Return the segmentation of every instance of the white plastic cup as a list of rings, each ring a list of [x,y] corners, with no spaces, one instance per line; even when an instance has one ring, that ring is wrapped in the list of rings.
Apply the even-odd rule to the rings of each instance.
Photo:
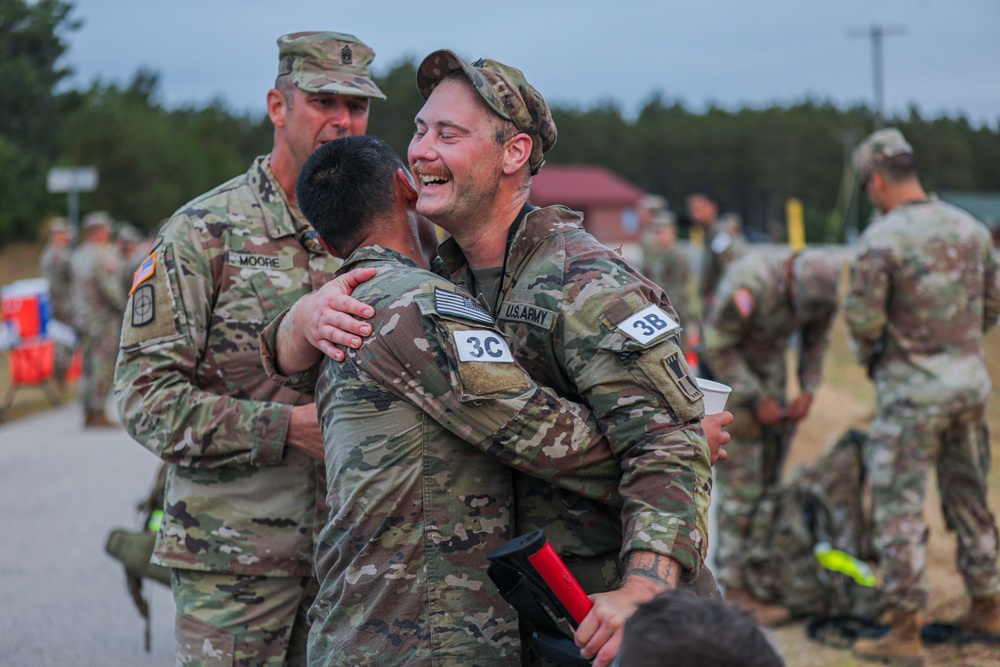
[[[705,415],[717,414],[723,412],[732,388],[724,384],[701,378],[695,378],[698,386],[704,393]]]

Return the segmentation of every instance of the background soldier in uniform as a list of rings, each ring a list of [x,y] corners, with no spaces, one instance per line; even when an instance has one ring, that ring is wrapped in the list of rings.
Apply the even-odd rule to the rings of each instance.
[[[857,641],[853,651],[861,657],[899,659],[922,665],[921,616],[928,603],[925,572],[928,530],[923,511],[928,472],[935,466],[946,525],[958,533],[957,562],[972,601],[970,610],[959,622],[964,631],[1000,634],[1000,582],[997,571],[997,523],[987,504],[987,477],[990,466],[990,444],[983,409],[992,389],[983,355],[982,338],[1000,314],[1000,284],[989,231],[965,212],[927,196],[919,180],[912,149],[898,130],[889,128],[873,133],[859,145],[854,158],[859,181],[882,216],[866,229],[860,241],[845,315],[861,361],[869,370],[877,391],[876,415],[871,427],[866,462],[872,485],[876,536],[881,550],[882,584],[889,606],[891,633],[883,639]]]
[[[374,51],[351,35],[328,32],[290,33],[279,38],[279,69],[274,88],[267,92],[268,114],[275,127],[273,151],[256,159],[247,172],[184,206],[167,223],[133,280],[116,377],[120,416],[131,435],[169,463],[165,514],[152,560],[173,570],[172,586],[177,608],[177,652],[179,665],[219,660],[252,665],[304,664],[308,609],[314,589],[312,555],[317,517],[325,488],[321,469],[322,441],[311,397],[275,385],[267,378],[259,359],[258,332],[286,307],[331,277],[340,263],[319,245],[315,232],[295,207],[294,184],[301,166],[316,146],[342,136],[365,133],[370,97],[384,98],[368,74]]]
[[[718,573],[729,601],[754,613],[762,624],[773,625],[788,619],[785,608],[758,603],[748,594],[741,570],[751,515],[756,502],[767,486],[779,481],[794,424],[807,416],[813,395],[821,381],[822,362],[837,304],[837,289],[841,263],[828,251],[810,249],[797,254],[789,250],[748,255],[730,266],[717,291],[717,301],[705,325],[704,353],[717,379],[733,388],[730,404],[735,418],[730,432],[737,443],[725,465],[717,469],[719,509],[717,555]],[[786,353],[789,340],[797,331],[801,339],[797,374],[801,393],[789,403],[786,398]]]
[[[682,326],[690,330],[696,324],[692,319],[689,305],[690,269],[687,254],[676,245],[677,229],[672,212],[660,211],[654,214],[650,224],[650,241],[644,248],[642,274],[659,286],[666,292]]]
[[[72,238],[67,219],[60,217],[50,219],[48,230],[49,237],[41,258],[42,274],[49,284],[49,300],[51,311],[51,318],[72,329],[75,320],[73,308],[71,263],[72,245]],[[71,364],[74,351],[73,347],[60,342],[55,342],[55,355],[54,374],[57,381],[62,383]]]
[[[84,411],[84,427],[107,427],[117,425],[106,416],[105,407],[113,386],[115,364],[121,328],[121,319],[127,296],[119,280],[121,261],[111,241],[113,220],[106,211],[87,213],[81,224],[83,237],[82,242],[73,252],[71,262],[74,326],[80,338],[83,356],[82,374],[79,392]]]

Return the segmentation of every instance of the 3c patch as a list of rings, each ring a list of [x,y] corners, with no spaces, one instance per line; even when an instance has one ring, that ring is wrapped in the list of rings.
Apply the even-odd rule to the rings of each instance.
[[[155,290],[152,284],[140,285],[133,293],[132,300],[131,325],[134,327],[142,327],[151,323],[155,318]]]

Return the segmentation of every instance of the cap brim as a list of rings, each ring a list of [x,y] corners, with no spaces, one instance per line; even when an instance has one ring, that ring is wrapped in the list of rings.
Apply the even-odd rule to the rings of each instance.
[[[293,74],[291,78],[293,83],[299,88],[308,92],[346,95],[382,99],[387,98],[371,79],[360,77],[341,78],[335,77],[318,77],[312,75],[308,84],[303,83]]]

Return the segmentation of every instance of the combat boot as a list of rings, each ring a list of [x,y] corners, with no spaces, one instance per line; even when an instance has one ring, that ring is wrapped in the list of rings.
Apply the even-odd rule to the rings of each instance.
[[[995,594],[991,596],[980,598],[973,598],[969,611],[958,620],[958,624],[964,632],[980,634],[1000,634],[1000,594]]]
[[[791,618],[791,613],[786,607],[764,603],[755,599],[746,589],[734,588],[726,588],[724,600],[741,610],[751,614],[759,625],[766,627],[775,627],[788,622]]]
[[[920,635],[922,624],[920,612],[911,612],[892,607],[888,615],[891,625],[889,634],[881,638],[874,639],[858,639],[853,646],[853,652],[856,657],[869,660],[888,661],[892,664],[908,667],[920,667],[924,665],[924,652],[921,644]]]
[[[86,414],[85,418],[84,427],[96,427],[100,428],[107,427],[117,427],[118,424],[108,419],[104,413],[100,412],[91,412]]]

